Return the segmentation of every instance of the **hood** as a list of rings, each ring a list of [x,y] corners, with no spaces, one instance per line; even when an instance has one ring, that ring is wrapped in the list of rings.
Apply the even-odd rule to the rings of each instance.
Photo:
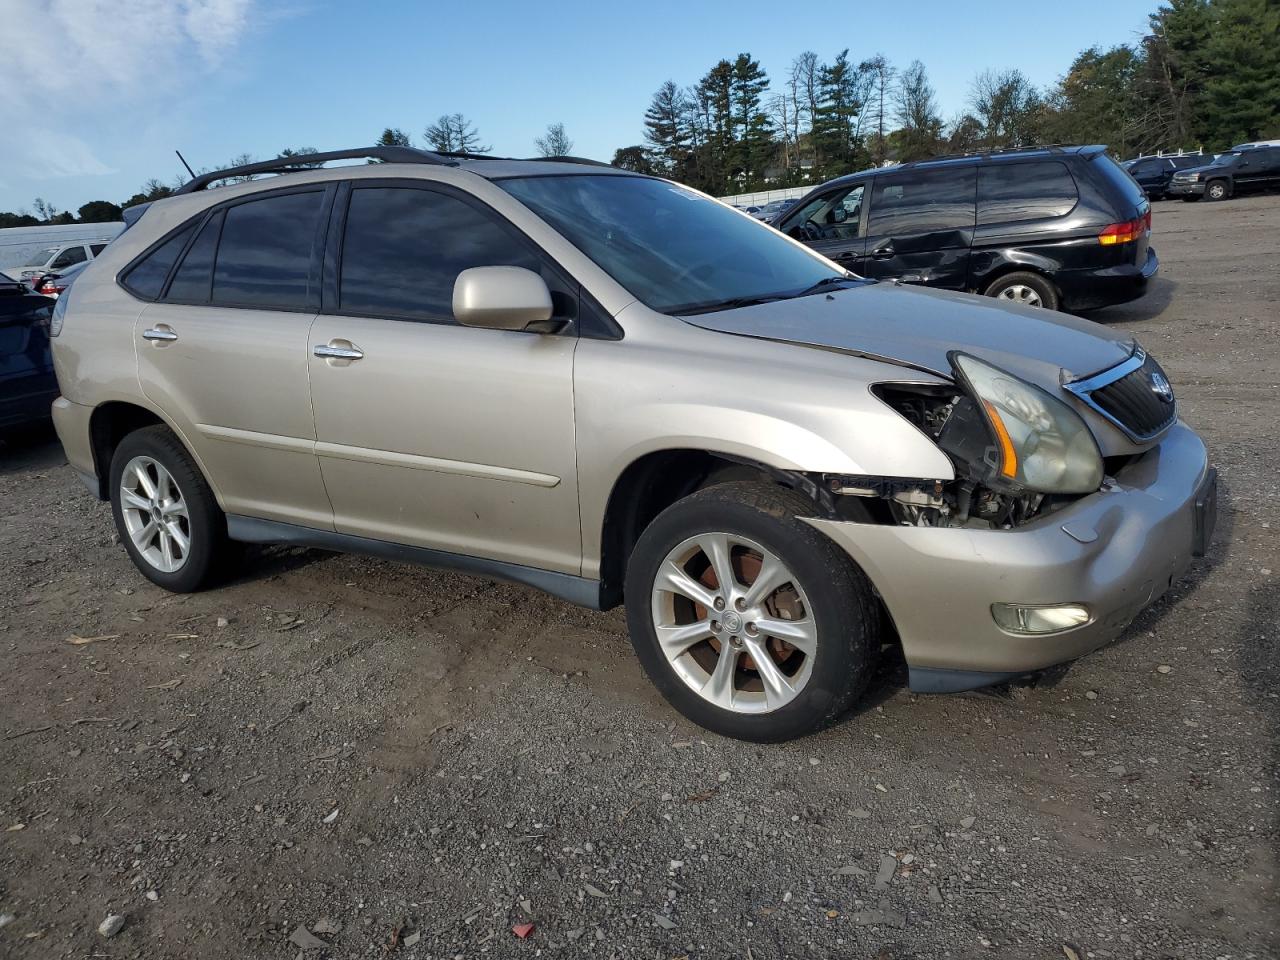
[[[1115,366],[1131,354],[1134,341],[1103,326],[1062,313],[1012,304],[980,296],[884,283],[867,283],[846,289],[684,318],[687,322],[708,330],[839,350],[928,371],[949,379],[953,376],[947,352],[959,350],[973,354],[1058,395],[1063,380],[1084,377]]]
[[[1231,165],[1214,164],[1210,163],[1202,165],[1175,170],[1173,176],[1186,175],[1204,174],[1215,171],[1227,171],[1231,169]]]

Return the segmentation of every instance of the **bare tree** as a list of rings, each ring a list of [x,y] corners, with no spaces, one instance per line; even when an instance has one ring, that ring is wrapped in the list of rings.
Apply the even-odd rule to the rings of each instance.
[[[548,125],[546,135],[542,137],[535,138],[535,145],[541,157],[559,157],[570,156],[574,143],[567,135],[564,124],[559,122]]]
[[[821,81],[822,65],[813,51],[805,51],[793,60],[788,77],[788,91],[792,98],[797,148],[802,137],[811,135],[814,116],[819,112],[821,101]]]
[[[56,216],[57,212],[56,207],[46,201],[42,198],[37,197],[33,202],[33,206],[36,216],[43,221],[50,221]]]
[[[482,146],[477,129],[460,113],[442,115],[434,124],[426,128],[424,135],[428,143],[437,151],[463,153],[486,153],[493,149],[489,146]]]
[[[887,59],[880,53],[860,64],[860,69],[868,78],[870,90],[867,97],[862,120],[863,127],[867,129],[867,136],[873,161],[878,166],[885,162],[887,150],[886,126],[892,107],[893,85],[896,72]]]
[[[895,103],[895,117],[900,127],[899,134],[902,160],[922,159],[937,153],[942,131],[942,121],[936,102],[934,89],[929,82],[924,65],[918,59],[902,72]]]
[[[973,114],[981,126],[983,145],[989,149],[1023,145],[1036,139],[1034,121],[1042,102],[1040,95],[1028,78],[1018,69],[1002,71],[986,70],[975,77],[969,99]]]

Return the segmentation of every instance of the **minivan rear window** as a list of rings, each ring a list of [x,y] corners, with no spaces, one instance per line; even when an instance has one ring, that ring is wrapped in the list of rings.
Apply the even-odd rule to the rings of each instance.
[[[999,163],[982,166],[979,173],[977,222],[982,225],[1046,219],[1065,215],[1075,207],[1078,201],[1077,186],[1065,164],[1058,161],[1034,161],[1025,163]]]
[[[1146,202],[1146,195],[1142,187],[1114,160],[1108,154],[1099,154],[1092,157],[1089,161],[1098,172],[1114,187],[1120,192],[1124,199],[1132,204],[1135,208],[1140,207]]]

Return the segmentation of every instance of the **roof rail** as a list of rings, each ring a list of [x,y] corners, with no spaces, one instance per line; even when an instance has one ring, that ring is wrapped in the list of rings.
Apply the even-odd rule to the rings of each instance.
[[[548,156],[544,157],[520,158],[462,152],[437,152],[440,157],[470,160],[498,160],[514,162],[546,162],[569,163],[596,166],[609,167],[613,165],[602,161],[567,155]]]
[[[921,160],[909,161],[900,165],[904,168],[909,168],[920,164],[953,160],[994,157],[1010,154],[1044,152],[1061,154],[1066,152],[1066,148],[1078,146],[1070,144],[1045,144],[1031,146],[998,148],[977,150],[929,157]]]
[[[611,167],[612,165],[606,162],[574,156],[566,155],[557,155],[545,157],[527,158],[529,162],[551,162],[568,163],[606,167]]]
[[[261,173],[282,173],[303,171],[332,160],[357,159],[368,159],[396,163],[416,163],[453,166],[459,165],[456,160],[443,155],[411,147],[382,145],[355,149],[295,155],[204,173],[192,179],[175,191],[176,196],[202,190],[211,184],[224,179]]]

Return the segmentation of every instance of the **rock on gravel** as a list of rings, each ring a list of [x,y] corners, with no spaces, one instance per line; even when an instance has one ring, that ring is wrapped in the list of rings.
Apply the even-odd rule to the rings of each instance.
[[[126,919],[123,915],[117,915],[113,914],[108,916],[98,925],[98,933],[104,937],[109,938],[113,937],[119,933],[125,925]]]

